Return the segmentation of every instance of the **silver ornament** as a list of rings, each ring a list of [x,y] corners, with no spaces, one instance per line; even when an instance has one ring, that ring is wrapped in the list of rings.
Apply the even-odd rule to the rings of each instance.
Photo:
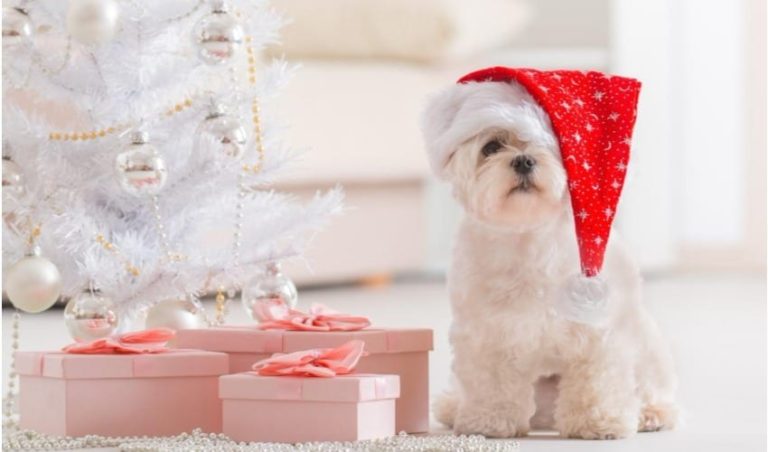
[[[99,45],[105,43],[113,38],[118,28],[119,8],[118,3],[114,0],[69,0],[66,19],[67,29],[70,35],[77,41],[86,45]]]
[[[148,143],[148,134],[144,132],[136,132],[132,135],[131,143],[126,150],[117,155],[115,163],[118,181],[125,191],[136,196],[144,196],[157,194],[163,187],[167,178],[167,172],[165,163],[155,147]]]
[[[244,30],[236,18],[228,12],[226,5],[221,1],[216,1],[213,7],[212,12],[203,17],[195,26],[193,30],[193,43],[197,49],[198,56],[205,64],[216,65],[229,61],[244,41]]]
[[[146,322],[145,321],[146,328],[156,328],[163,327],[170,328],[174,330],[191,329],[197,329],[206,327],[206,321],[203,307],[200,302],[190,297],[185,298],[164,300],[154,305],[147,311]]]
[[[33,26],[27,13],[23,10],[19,8],[3,6],[2,35],[2,40],[3,48],[17,48],[28,45],[31,41],[33,30]]]
[[[119,324],[119,319],[114,307],[112,300],[93,290],[84,290],[69,300],[64,311],[64,318],[71,337],[78,342],[86,342],[110,336],[114,334]]]
[[[2,209],[4,214],[13,213],[19,206],[21,199],[25,193],[26,189],[24,183],[24,178],[23,173],[19,165],[14,162],[7,157],[3,157],[2,166],[2,198],[3,202]]]
[[[271,263],[266,266],[265,271],[259,274],[246,284],[241,293],[241,299],[243,307],[247,314],[255,321],[259,320],[254,309],[258,304],[263,303],[271,304],[277,301],[281,301],[291,308],[296,306],[298,299],[298,294],[295,284],[286,276],[281,271],[279,264],[275,263]]]
[[[16,308],[29,313],[38,313],[46,310],[55,304],[61,293],[62,279],[59,271],[55,264],[40,255],[39,248],[35,248],[32,252],[14,264],[6,271],[4,285],[4,289],[10,301]]]
[[[242,157],[246,148],[247,136],[245,129],[238,118],[228,114],[224,110],[220,105],[214,104],[205,120],[201,124],[198,130],[198,140],[204,141],[208,140],[214,143],[221,154],[234,159],[238,159]]]

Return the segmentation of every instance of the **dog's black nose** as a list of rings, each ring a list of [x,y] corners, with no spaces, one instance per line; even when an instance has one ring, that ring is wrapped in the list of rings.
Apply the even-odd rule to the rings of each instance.
[[[533,169],[536,164],[536,160],[532,157],[527,155],[521,155],[516,157],[512,160],[511,165],[518,174],[522,175],[526,175],[530,173]]]

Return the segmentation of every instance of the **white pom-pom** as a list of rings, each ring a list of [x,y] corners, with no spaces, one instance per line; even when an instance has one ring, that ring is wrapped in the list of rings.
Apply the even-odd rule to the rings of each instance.
[[[588,277],[578,273],[568,278],[563,286],[557,299],[557,313],[566,319],[576,322],[601,328],[607,322],[609,314],[609,292],[608,287],[604,280],[598,276]]]

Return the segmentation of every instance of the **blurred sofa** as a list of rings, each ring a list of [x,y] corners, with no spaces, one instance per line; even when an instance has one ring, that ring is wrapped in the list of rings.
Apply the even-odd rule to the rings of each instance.
[[[427,185],[430,175],[422,147],[418,118],[428,94],[453,81],[457,75],[474,67],[483,56],[513,40],[530,17],[526,4],[513,0],[483,0],[472,2],[456,0],[323,0],[278,0],[273,5],[289,20],[282,33],[282,44],[269,50],[273,56],[281,56],[302,66],[278,101],[279,116],[290,124],[286,139],[295,146],[309,150],[280,183],[277,188],[308,197],[317,189],[342,184],[346,192],[346,211],[313,239],[305,261],[294,263],[287,270],[299,284],[338,282],[354,280],[379,281],[393,275],[424,270],[428,247]]]

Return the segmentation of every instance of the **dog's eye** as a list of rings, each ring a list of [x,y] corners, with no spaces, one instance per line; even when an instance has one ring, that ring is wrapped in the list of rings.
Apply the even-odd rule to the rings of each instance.
[[[487,157],[498,152],[502,148],[502,144],[497,140],[492,140],[485,144],[482,149],[482,154]]]

